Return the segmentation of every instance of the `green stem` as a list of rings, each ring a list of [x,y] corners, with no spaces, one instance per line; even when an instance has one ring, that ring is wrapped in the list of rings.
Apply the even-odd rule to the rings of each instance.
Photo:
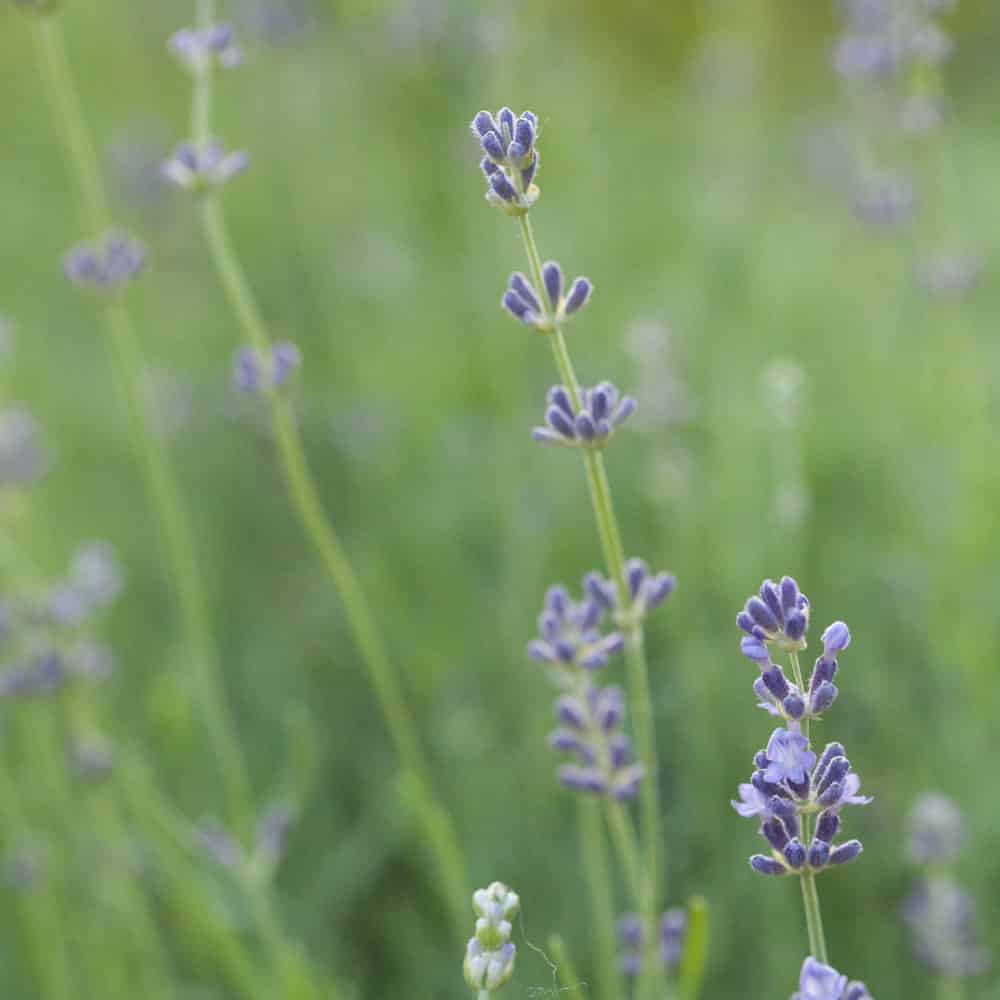
[[[248,833],[253,825],[251,787],[226,699],[208,614],[208,603],[196,556],[196,544],[171,463],[161,440],[151,424],[151,412],[142,386],[143,370],[141,350],[123,302],[115,299],[106,311],[107,334],[128,411],[128,422],[145,472],[147,484],[160,525],[176,597],[190,649],[188,661],[205,719],[214,757],[218,760],[225,787],[229,818],[234,828]],[[41,60],[56,115],[61,126],[87,226],[96,236],[110,227],[110,215],[94,149],[75,89],[56,16],[38,19],[37,37],[41,48]]]
[[[614,896],[598,802],[581,798],[577,800],[578,821],[584,870],[593,921],[592,951],[597,988],[594,994],[605,1000],[622,1000],[621,981],[617,965]]]
[[[556,966],[558,978],[562,985],[561,992],[566,994],[566,1000],[585,1000],[581,983],[564,941],[560,935],[552,934],[548,940],[548,949]]]
[[[817,889],[815,879],[815,874],[811,871],[804,871],[800,876],[810,950],[810,954],[820,962],[828,965],[828,956]]]
[[[623,868],[630,894],[638,901],[642,896],[642,881],[641,864],[635,831],[628,814],[622,804],[608,799],[605,805],[605,817],[611,832],[611,836]]]
[[[662,860],[658,766],[652,705],[641,622],[629,622],[622,625],[626,640],[626,661],[631,710],[633,715],[638,755],[647,771],[640,788],[641,842],[645,866],[641,891],[637,900],[647,930],[648,950],[638,985],[638,997],[643,997],[653,988],[661,967],[654,958],[655,940],[654,926],[664,890],[661,880]],[[607,571],[623,601],[628,592],[625,555],[605,465],[601,453],[585,449],[583,455],[590,496]],[[563,335],[553,316],[548,315],[553,330],[548,334],[557,367],[575,409],[580,409],[579,385]],[[546,303],[541,260],[529,217],[526,213],[518,219],[534,285],[540,301]]]
[[[434,797],[424,755],[417,732],[367,598],[328,515],[311,472],[292,406],[280,392],[267,392],[273,430],[290,497],[306,535],[315,548],[340,600],[349,626],[366,667],[379,706],[400,759],[404,781],[413,798],[418,820],[437,860],[444,883],[442,891],[451,908],[456,932],[461,933],[467,923],[466,903],[467,891],[462,853],[450,818]],[[230,238],[220,204],[215,196],[209,195],[200,200],[199,213],[205,239],[229,303],[244,332],[247,343],[262,356],[269,352],[271,341],[252,290]]]

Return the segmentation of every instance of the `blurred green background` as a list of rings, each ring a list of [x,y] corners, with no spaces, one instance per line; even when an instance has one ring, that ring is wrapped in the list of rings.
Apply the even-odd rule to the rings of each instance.
[[[843,740],[874,804],[847,817],[847,831],[865,841],[864,858],[819,880],[832,961],[883,999],[933,996],[933,983],[912,959],[898,909],[914,877],[903,856],[904,815],[918,792],[942,788],[965,809],[972,833],[962,872],[975,886],[988,941],[1000,925],[1000,810],[989,740],[1000,705],[998,397],[1000,286],[991,267],[1000,212],[996,102],[1000,10],[982,0],[946,19],[958,45],[943,79],[953,113],[937,138],[888,150],[893,165],[914,171],[921,206],[916,224],[881,232],[862,225],[842,196],[845,167],[832,136],[851,109],[829,64],[838,22],[830,2],[476,4],[459,0],[228,2],[248,52],[247,65],[219,79],[215,129],[253,163],[225,194],[235,237],[274,334],[296,340],[305,358],[296,404],[323,496],[378,613],[469,861],[469,890],[499,877],[521,892],[528,941],[562,931],[587,978],[589,938],[571,795],[554,783],[550,688],[523,652],[547,583],[576,581],[600,559],[579,462],[529,441],[554,373],[547,345],[497,308],[508,271],[525,267],[515,225],[487,207],[467,122],[480,107],[531,107],[541,116],[541,201],[533,214],[542,254],[594,279],[595,299],[567,334],[582,379],[611,379],[639,396],[642,427],[617,439],[608,459],[628,551],[678,574],[680,590],[652,621],[649,641],[662,769],[671,901],[706,895],[714,927],[706,997],[788,997],[807,946],[797,885],[754,875],[745,862],[759,840],[728,804],[771,728],[749,690],[754,668],[740,657],[734,615],[763,577],[792,573],[813,601],[814,632],[842,617],[855,635],[822,736]],[[280,913],[316,964],[365,997],[462,997],[462,942],[451,937],[431,866],[398,796],[396,761],[337,602],[291,512],[261,411],[230,388],[230,359],[239,339],[185,199],[157,182],[157,163],[186,132],[190,83],[166,52],[165,38],[194,15],[175,0],[65,2],[64,32],[119,218],[150,247],[150,268],[130,296],[196,526],[230,693],[261,801],[286,779],[290,728],[315,727],[316,774],[276,880]],[[0,308],[13,348],[0,364],[2,396],[37,415],[54,461],[17,524],[18,541],[54,577],[83,538],[114,543],[128,587],[105,624],[121,667],[100,695],[105,731],[123,755],[140,752],[171,799],[191,818],[221,812],[217,783],[183,672],[169,585],[93,303],[62,280],[58,260],[81,237],[65,162],[40,84],[28,24],[9,3],[0,15]],[[121,946],[102,867],[85,864],[87,786],[55,799],[37,785],[25,732],[59,706],[11,704],[4,751],[25,797],[36,838],[65,863],[26,894],[53,894],[82,997],[126,996],[103,980],[98,953]],[[207,934],[167,901],[158,914],[171,944],[178,998],[230,996]],[[30,908],[9,888],[0,913],[0,993],[13,999],[39,996],[36,962],[23,942]],[[967,298],[933,298],[912,280],[926,254],[957,247],[983,255],[983,277]],[[510,996],[553,985],[550,970],[518,937],[520,960]],[[1000,996],[989,972],[970,983],[969,996]]]

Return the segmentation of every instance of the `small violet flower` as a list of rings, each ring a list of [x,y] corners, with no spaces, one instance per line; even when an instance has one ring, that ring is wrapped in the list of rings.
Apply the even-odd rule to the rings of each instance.
[[[232,26],[228,24],[218,24],[201,30],[188,28],[177,31],[168,41],[168,47],[195,76],[204,72],[214,63],[222,68],[230,69],[240,65],[243,60],[243,52],[234,42],[234,34]]]
[[[69,251],[63,261],[64,273],[69,280],[78,286],[102,292],[113,292],[134,278],[142,269],[146,260],[146,249],[139,243],[129,238],[125,233],[116,231],[106,235],[103,240],[95,244],[81,244]]]
[[[563,275],[560,265],[554,261],[548,261],[543,265],[544,299],[522,272],[513,272],[500,304],[516,319],[544,333],[550,332],[580,311],[589,300],[593,290],[591,281],[583,276],[575,278],[565,293]]]
[[[848,982],[847,977],[810,956],[804,961],[800,975],[799,991],[793,994],[791,1000],[872,1000],[865,985],[856,981]]]
[[[220,141],[212,138],[199,150],[193,143],[185,142],[178,145],[170,158],[162,164],[161,173],[166,179],[184,190],[195,192],[221,186],[249,167],[249,155],[241,151],[226,152]]]
[[[581,448],[603,448],[626,420],[635,412],[637,404],[631,396],[620,396],[618,389],[611,382],[603,382],[590,389],[578,390],[579,409],[575,409],[568,390],[562,385],[555,386],[548,392],[548,407],[545,414],[546,426],[535,427],[531,433],[534,439],[542,443]]]
[[[677,587],[676,576],[668,572],[651,573],[648,564],[642,558],[634,557],[626,561],[625,572],[629,600],[625,602],[619,602],[615,583],[596,572],[588,574],[583,581],[585,590],[613,614],[617,623],[626,625],[638,623],[667,600]]]
[[[624,648],[624,637],[616,630],[605,634],[600,631],[607,607],[590,595],[575,603],[563,586],[555,585],[547,591],[543,608],[538,618],[538,638],[528,645],[528,655],[537,661],[549,664],[555,668],[561,686],[574,687],[577,675],[569,668],[582,668],[591,672],[606,666],[610,658]]]
[[[233,384],[240,391],[250,395],[257,394],[265,390],[276,390],[285,386],[301,365],[301,353],[296,345],[287,341],[279,341],[271,345],[270,358],[265,361],[256,350],[250,347],[240,348],[235,355],[233,365]]]

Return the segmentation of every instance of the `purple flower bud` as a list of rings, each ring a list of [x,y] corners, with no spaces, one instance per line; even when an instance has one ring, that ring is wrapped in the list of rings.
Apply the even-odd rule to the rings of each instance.
[[[575,439],[576,435],[576,430],[573,423],[559,407],[553,406],[548,409],[546,413],[546,420],[549,425],[561,435],[571,440]]]
[[[826,745],[819,759],[814,773],[814,777],[817,782],[821,781],[829,764],[834,758],[846,756],[843,745],[837,742],[833,742]]]
[[[784,865],[772,858],[761,855],[753,855],[749,860],[750,865],[753,870],[761,874],[768,875],[783,875],[788,872]]]
[[[832,681],[837,671],[837,661],[834,659],[828,659],[822,656],[816,660],[810,682],[810,690],[814,692],[821,683]]]
[[[544,311],[540,301],[530,283],[524,274],[520,272],[515,272],[510,276],[509,285],[510,290],[520,297],[535,314],[542,315]]]
[[[497,119],[504,141],[508,143],[513,139],[516,121],[513,111],[508,107],[501,108],[497,115]]]
[[[273,387],[278,388],[282,387],[298,369],[301,363],[301,353],[296,345],[288,341],[279,341],[272,346],[272,370],[271,379]]]
[[[777,819],[772,819],[765,822],[761,825],[760,831],[765,838],[774,849],[780,853],[786,846],[789,842],[790,838],[783,823]]]
[[[655,576],[646,589],[645,604],[647,612],[653,610],[662,604],[674,591],[677,583],[676,578],[672,573],[662,572]]]
[[[844,787],[842,783],[838,782],[834,782],[827,787],[817,798],[817,804],[824,809],[828,809],[837,805],[843,796],[844,792]]]
[[[620,770],[631,763],[633,753],[631,740],[625,734],[616,734],[608,743],[611,767],[616,770]]]
[[[736,623],[739,628],[750,636],[754,636],[755,623],[746,611],[741,611],[737,616]]]
[[[499,170],[490,175],[489,180],[490,185],[494,193],[501,199],[506,202],[513,202],[517,197],[517,192],[503,171]]]
[[[793,869],[798,870],[805,864],[806,858],[806,851],[802,844],[797,840],[791,840],[783,850],[783,854],[788,865]]]
[[[490,112],[484,110],[477,113],[472,122],[472,129],[481,137],[491,131],[499,133],[499,127]]]
[[[834,659],[837,653],[841,652],[849,646],[851,639],[848,627],[843,621],[835,621],[822,633],[821,638],[824,648],[824,656],[828,659]]]
[[[746,611],[754,622],[769,633],[776,633],[779,629],[779,623],[766,604],[757,597],[751,597],[746,604]]]
[[[253,394],[259,391],[261,380],[260,364],[255,351],[248,347],[242,347],[235,353],[233,365],[233,383],[236,389],[247,394]]]
[[[635,600],[639,593],[641,587],[649,574],[648,566],[645,561],[639,558],[631,558],[626,565],[626,571],[627,581],[631,599]]]
[[[597,429],[594,421],[590,414],[585,412],[582,412],[577,415],[575,423],[577,432],[584,441],[593,441],[597,436]]]
[[[555,713],[558,720],[566,725],[581,730],[585,728],[587,721],[586,709],[579,700],[568,695],[561,695],[555,703]]]
[[[780,597],[783,616],[787,618],[790,612],[796,610],[799,606],[798,602],[800,594],[798,586],[795,580],[787,575],[781,578],[780,587]]]
[[[558,769],[558,776],[563,785],[572,790],[583,791],[598,794],[602,794],[607,791],[607,781],[597,768],[591,767],[583,767],[576,765],[564,765]]]
[[[569,394],[562,385],[553,387],[549,392],[548,397],[549,402],[560,408],[570,420],[574,418],[574,412]]]
[[[547,261],[543,266],[542,272],[544,285],[553,311],[558,310],[562,295],[563,277],[560,265],[555,261]]]
[[[838,694],[838,689],[834,684],[824,681],[819,686],[812,695],[810,701],[810,709],[813,714],[820,714],[832,705]]]
[[[575,649],[574,644],[564,639],[558,639],[554,645],[557,658],[566,663],[571,663],[575,658]]]
[[[507,154],[509,161],[516,166],[526,165],[526,161],[529,151],[517,141],[512,141],[508,147]]]
[[[789,693],[789,686],[781,667],[776,665],[771,665],[769,669],[763,671],[761,677],[766,687],[777,700],[782,701]]]
[[[777,620],[781,620],[784,615],[781,605],[780,593],[777,585],[771,579],[766,579],[762,584],[759,591],[760,597],[768,607]]]
[[[532,640],[527,647],[527,654],[533,659],[540,662],[553,662],[556,658],[555,653],[551,645],[547,642],[539,640]]]
[[[785,621],[784,630],[787,637],[793,641],[797,641],[801,639],[805,633],[808,622],[806,615],[802,611],[795,610],[788,615]]]
[[[817,789],[821,793],[827,789],[831,784],[842,782],[850,770],[850,764],[848,759],[844,756],[838,756],[831,759],[826,767],[822,776],[818,781]]]
[[[534,123],[522,115],[516,123],[514,130],[514,138],[516,142],[526,150],[530,150],[534,144],[535,138],[535,127]]]
[[[841,822],[839,814],[833,811],[824,811],[820,815],[817,821],[815,836],[818,839],[827,843],[831,843],[839,831]]]
[[[763,668],[765,665],[770,664],[770,658],[768,650],[764,642],[758,638],[748,635],[741,638],[741,650],[744,656],[757,663]]]
[[[566,297],[564,309],[565,315],[570,316],[579,311],[588,301],[592,293],[592,284],[587,278],[578,277],[573,282]]]
[[[509,290],[504,293],[501,302],[502,307],[507,310],[510,314],[523,323],[530,326],[535,325],[537,318],[536,314],[532,312],[528,304],[514,291]]]
[[[488,157],[484,157],[480,162],[480,167],[487,179],[500,168]]]
[[[589,401],[590,409],[595,420],[600,421],[606,417],[609,411],[609,398],[608,394],[603,386],[597,386],[591,392]]]
[[[830,848],[828,843],[819,839],[814,839],[810,846],[807,859],[810,868],[817,870],[824,868],[829,860]]]
[[[527,191],[531,187],[538,169],[539,161],[539,156],[537,151],[532,151],[531,161],[521,169],[522,187]]]
[[[494,164],[501,165],[506,162],[507,156],[507,151],[496,132],[491,131],[486,133],[482,136],[480,144],[483,151],[486,155]]]
[[[554,749],[562,751],[575,752],[581,748],[581,738],[574,732],[567,729],[559,729],[552,731],[549,735],[549,745]]]
[[[611,791],[612,796],[618,801],[628,801],[635,798],[645,771],[641,765],[632,765],[621,770],[615,775]]]
[[[793,692],[786,697],[783,701],[783,706],[788,716],[795,720],[801,719],[805,711],[805,703],[802,697],[798,694]]]
[[[853,860],[862,852],[863,846],[860,841],[854,839],[846,842],[832,849],[829,860],[829,864],[834,865],[844,864]]]
[[[631,396],[624,396],[618,404],[613,413],[611,423],[616,428],[620,427],[635,411],[637,407],[636,401]]]

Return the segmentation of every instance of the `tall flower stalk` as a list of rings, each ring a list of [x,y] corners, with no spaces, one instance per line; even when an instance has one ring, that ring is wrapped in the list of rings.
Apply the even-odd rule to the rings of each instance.
[[[196,553],[196,541],[172,465],[163,443],[152,424],[152,412],[143,383],[143,359],[140,345],[120,288],[142,263],[135,255],[115,254],[107,239],[102,254],[94,251],[76,252],[66,261],[69,278],[107,293],[103,314],[108,345],[128,414],[128,423],[160,528],[175,595],[190,653],[187,659],[206,724],[208,738],[222,774],[228,813],[235,825],[249,829],[253,814],[250,782],[225,693],[209,617],[207,596]],[[38,47],[39,61],[77,190],[83,222],[94,238],[103,238],[111,231],[111,217],[94,147],[76,90],[56,14],[41,11],[35,19],[34,34]]]
[[[541,193],[535,181],[539,164],[537,115],[527,111],[518,117],[506,106],[495,115],[483,110],[475,116],[471,127],[484,155],[480,165],[488,183],[487,201],[517,220],[528,264],[528,275],[515,273],[501,302],[510,314],[548,338],[562,384],[551,391],[545,426],[535,430],[537,440],[580,449],[590,498],[608,578],[607,585],[575,611],[585,620],[596,609],[610,611],[626,658],[629,702],[635,726],[637,766],[615,761],[610,726],[606,734],[607,747],[591,739],[578,751],[584,766],[560,772],[565,785],[606,796],[608,825],[625,877],[646,926],[647,958],[642,965],[636,996],[649,996],[662,976],[654,946],[656,916],[663,896],[662,837],[653,713],[644,648],[643,618],[647,609],[638,598],[617,521],[608,474],[600,451],[636,406],[607,382],[586,391],[576,376],[562,328],[588,301],[592,288],[587,278],[578,278],[566,289],[561,268],[553,261],[543,263],[529,216]],[[577,677],[563,678],[585,710],[576,731],[591,737],[602,728],[595,720],[593,702],[607,693],[590,684],[586,651],[581,661],[574,652],[572,663],[583,671]],[[641,820],[638,838],[621,802],[639,791]],[[559,614],[549,593],[548,614]],[[556,645],[552,657],[556,662],[564,657]],[[566,604],[564,596],[559,595],[556,603]]]
[[[347,622],[359,650],[402,767],[405,790],[442,876],[442,896],[448,901],[456,930],[464,925],[465,915],[460,903],[465,893],[464,861],[450,816],[436,799],[420,738],[369,602],[324,505],[309,465],[291,401],[280,391],[287,375],[299,362],[294,346],[273,343],[251,286],[230,237],[219,195],[221,185],[248,164],[241,153],[224,153],[211,137],[213,78],[216,65],[231,66],[239,61],[227,26],[215,24],[215,0],[198,0],[196,27],[176,34],[170,44],[192,73],[191,142],[181,146],[164,166],[165,175],[180,186],[198,193],[198,215],[204,237],[227,299],[243,332],[246,346],[237,358],[237,381],[241,388],[258,391],[267,398],[274,437],[291,499],[300,521],[342,603]]]

